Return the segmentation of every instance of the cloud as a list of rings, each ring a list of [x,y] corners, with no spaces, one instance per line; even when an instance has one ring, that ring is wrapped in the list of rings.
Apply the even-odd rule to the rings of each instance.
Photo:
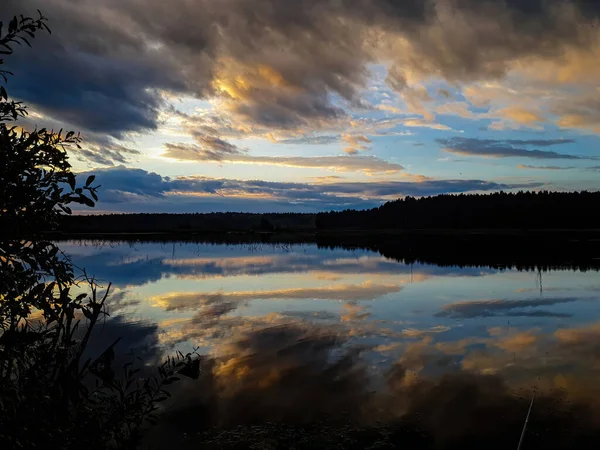
[[[449,99],[453,98],[453,96],[451,92],[446,89],[442,88],[441,88],[439,89],[438,90],[438,95],[439,95],[444,98]]]
[[[498,183],[480,180],[455,180],[391,181],[353,182],[344,181],[327,183],[274,182],[255,180],[221,179],[205,177],[181,177],[173,179],[143,170],[117,166],[81,174],[85,177],[93,172],[104,189],[100,193],[100,207],[104,210],[161,212],[218,210],[225,211],[317,211],[344,208],[364,208],[376,206],[387,200],[405,196],[425,196],[446,193],[518,189],[540,187],[540,183]],[[358,157],[346,157],[353,160]]]
[[[518,106],[510,106],[491,113],[493,117],[499,117],[516,123],[522,125],[533,127],[537,126],[545,121],[544,117],[538,112]]]
[[[193,153],[188,157],[181,157],[177,159],[192,159],[200,161],[221,161],[225,158],[243,154],[245,153],[236,146],[217,137],[196,133],[193,138],[200,145],[186,147],[173,144],[166,144],[167,150],[167,155],[170,152],[176,154],[187,151]]]
[[[82,140],[81,149],[73,145],[67,147],[69,155],[77,159],[94,165],[107,166],[112,166],[116,164],[127,164],[141,155],[140,151],[130,147],[119,140],[113,137],[100,132],[86,131],[88,132],[79,133]],[[70,124],[52,118],[34,111],[30,111],[28,115],[19,119],[18,124],[26,131],[31,132],[36,129],[44,128],[56,131],[61,130],[71,131]]]
[[[539,146],[546,147],[554,145],[564,144],[572,142],[568,140],[533,140],[529,141],[517,140],[500,140],[452,137],[453,138],[437,139],[437,142],[442,146],[443,150],[452,153],[461,155],[500,158],[506,158],[513,157],[537,159],[566,159],[570,160],[593,159],[595,158],[568,154],[558,153],[553,151],[543,150],[529,150],[515,146]]]
[[[521,164],[516,167],[520,169],[541,170],[548,170],[552,171],[565,170],[577,169],[573,166],[541,166],[525,165]]]
[[[597,92],[583,96],[572,96],[566,99],[562,99],[554,103],[552,107],[552,112],[558,115],[559,119],[557,123],[560,127],[567,128],[571,128],[589,131],[600,134],[600,93]]]
[[[202,134],[195,134],[194,138],[199,145],[200,146],[195,149],[200,151],[196,160],[219,161],[228,156],[233,156],[243,154],[244,152],[234,145],[216,137]],[[167,150],[171,144],[167,144]]]
[[[308,168],[326,169],[338,172],[363,172],[369,174],[383,173],[392,174],[405,170],[401,165],[388,162],[377,157],[361,156],[316,156],[312,157],[294,156],[258,156],[248,155],[229,143],[224,152],[220,147],[214,150],[210,148],[206,149],[195,145],[175,144],[166,144],[166,150],[163,156],[180,160],[203,161],[212,161],[245,164],[281,166],[285,167]]]
[[[276,142],[281,144],[298,145],[325,145],[335,143],[340,140],[340,136],[334,135],[322,135],[318,136],[309,136],[297,138],[283,139]]]
[[[13,14],[35,14],[38,7],[50,20],[50,26],[56,31],[51,35],[39,34],[31,50],[20,49],[4,61],[16,75],[10,80],[10,94],[33,105],[36,110],[79,128],[118,136],[127,131],[141,131],[157,128],[159,111],[165,103],[160,91],[165,90],[183,93],[186,85],[172,66],[172,58],[148,45],[141,28],[128,17],[120,15],[118,10],[111,10],[108,2],[88,2],[76,4],[62,0],[40,1],[9,1],[0,5],[0,16],[9,17]]]
[[[372,142],[367,136],[363,135],[359,135],[343,134],[342,139],[345,143],[344,151],[351,155],[358,153],[360,151],[368,150],[369,149],[368,145]]]
[[[453,129],[451,127],[441,124],[435,123],[420,119],[406,119],[403,124],[407,127],[420,127],[433,129],[443,131],[448,131]]]
[[[373,136],[399,136],[410,135],[411,131],[397,131],[392,129],[403,124],[405,120],[401,117],[387,118],[369,118],[349,117],[327,124],[327,130],[338,134],[315,134],[311,127],[285,130],[253,123],[235,120],[221,111],[197,112],[189,114],[173,109],[170,115],[178,120],[185,133],[193,137],[204,134],[220,139],[258,139],[267,140],[274,144],[295,145],[326,145],[338,142],[342,145],[343,150],[353,154],[361,150],[368,150]],[[418,119],[408,119],[414,121],[413,126],[421,126]],[[422,123],[426,127],[436,127],[434,123]],[[183,144],[169,144],[177,147]]]
[[[437,107],[436,112],[443,115],[456,115],[465,118],[474,118],[474,113],[470,109],[470,105],[466,102],[449,102],[441,105]],[[451,94],[449,92],[446,94],[441,94],[444,98],[450,98],[446,96]],[[441,92],[448,92],[442,89]]]
[[[558,318],[570,317],[569,314],[554,312],[535,310],[532,311],[528,308],[534,308],[542,306],[550,306],[558,304],[569,303],[580,301],[585,299],[579,298],[567,297],[563,298],[533,299],[521,300],[488,300],[459,302],[446,305],[435,315],[438,317],[448,317],[456,319],[462,319],[482,317],[504,316],[515,317],[560,317]]]
[[[92,143],[86,143],[79,149],[69,149],[71,153],[79,160],[88,161],[103,166],[112,166],[116,163],[125,164],[130,162],[132,158],[140,154],[141,152],[137,150],[128,148],[121,145],[115,145],[105,146]]]
[[[319,130],[348,117],[350,111],[367,107],[362,97],[370,76],[369,65],[379,62],[390,62],[389,81],[410,108],[431,121],[430,97],[422,82],[434,78],[455,84],[502,79],[512,70],[537,60],[559,62],[573,74],[594,66],[577,58],[564,59],[565,52],[586,50],[597,36],[597,2],[547,0],[495,2],[434,0],[426,1],[366,0],[289,2],[285,0],[172,1],[168,7],[161,0],[134,0],[126,2],[103,0],[73,3],[65,0],[6,0],[0,7],[0,16],[8,17],[15,13],[34,13],[38,7],[48,15],[55,34],[38,38],[33,49],[20,51],[6,60],[16,76],[11,82],[11,94],[74,126],[115,135],[157,129],[167,98],[182,96],[216,100],[221,111],[236,123],[251,124],[278,130]],[[583,127],[596,126],[581,104],[565,112],[564,126]]]

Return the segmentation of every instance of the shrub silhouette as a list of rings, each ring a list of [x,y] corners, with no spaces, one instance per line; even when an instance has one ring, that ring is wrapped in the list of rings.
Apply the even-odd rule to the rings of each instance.
[[[90,176],[80,185],[71,169],[66,149],[80,144],[80,136],[72,131],[37,129],[28,132],[14,123],[27,114],[26,105],[10,99],[4,84],[0,86],[0,223],[0,437],[3,448],[37,448],[43,446],[51,448],[131,448],[138,439],[143,425],[155,419],[157,404],[169,395],[164,387],[178,379],[177,372],[194,377],[198,366],[191,355],[176,354],[159,367],[157,376],[141,372],[140,363],[134,359],[123,367],[123,376],[117,376],[112,366],[116,341],[94,360],[81,361],[96,323],[106,314],[105,303],[111,287],[103,289],[83,270],[82,276],[75,276],[76,268],[54,243],[41,239],[40,230],[55,227],[63,216],[71,214],[70,204],[75,203],[93,207],[98,199],[94,176]],[[22,16],[13,18],[5,29],[0,22],[0,54],[11,56],[15,45],[28,44],[41,31],[49,31],[45,17],[40,13],[37,19]],[[6,84],[11,73],[2,68],[0,78]]]

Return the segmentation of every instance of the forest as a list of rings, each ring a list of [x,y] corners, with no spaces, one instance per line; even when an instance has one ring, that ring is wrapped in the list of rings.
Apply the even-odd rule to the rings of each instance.
[[[542,191],[512,193],[500,192],[482,195],[477,194],[443,195],[419,198],[407,197],[386,203],[378,208],[364,211],[350,210],[317,214],[316,227],[323,230],[344,229],[540,229],[600,229],[600,192],[556,192]]]
[[[293,213],[269,214],[231,213],[175,214],[119,214],[97,215],[81,215],[65,216],[58,228],[61,232],[68,233],[183,233],[191,233],[206,232],[215,233],[236,231],[237,232],[266,232],[298,230],[315,230],[315,214],[297,214]]]
[[[285,213],[262,214],[242,213],[152,214],[69,215],[62,218],[57,230],[67,235],[82,233],[98,234],[109,233],[173,233],[178,234],[199,233],[248,232],[320,232],[328,230],[414,230],[418,229],[441,230],[500,230],[549,230],[600,229],[600,192],[557,192],[541,191],[533,192],[445,195],[419,198],[407,197],[388,202],[375,209],[334,211],[315,214]]]

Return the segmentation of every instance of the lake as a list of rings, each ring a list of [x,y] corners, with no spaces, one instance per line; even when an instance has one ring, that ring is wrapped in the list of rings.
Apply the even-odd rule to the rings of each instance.
[[[410,408],[409,401],[395,398],[392,404],[373,399],[373,393],[407,391],[426,382],[432,386],[449,376],[475,383],[484,378],[486,385],[478,389],[483,399],[490,389],[522,398],[526,407],[517,419],[522,424],[533,391],[566,397],[569,402],[583,402],[594,410],[600,402],[600,278],[596,269],[531,270],[499,269],[491,266],[470,267],[406,264],[367,250],[319,247],[313,244],[260,244],[216,245],[205,243],[157,242],[66,241],[59,245],[79,265],[105,285],[111,281],[110,316],[100,329],[97,349],[121,335],[118,350],[132,349],[147,361],[161,358],[177,349],[185,353],[195,348],[211,358],[211,387],[219,386],[219,399],[230,398],[227,409],[219,408],[222,423],[242,422],[251,413],[256,418],[299,420],[350,409],[370,410],[372,414],[400,414]]]

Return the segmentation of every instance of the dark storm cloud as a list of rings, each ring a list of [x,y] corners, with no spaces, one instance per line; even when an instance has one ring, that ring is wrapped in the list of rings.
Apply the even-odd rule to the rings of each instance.
[[[72,157],[80,160],[94,163],[96,165],[112,166],[116,164],[126,164],[142,153],[138,150],[129,148],[118,140],[104,133],[88,131],[87,132],[79,133],[82,140],[82,148],[79,149],[72,145],[68,148]],[[49,117],[42,117],[36,116],[25,116],[19,120],[19,125],[26,131],[31,132],[36,129],[44,128],[48,130],[56,131],[61,130],[69,131],[73,129],[71,124]]]
[[[226,108],[242,120],[281,129],[318,126],[345,116],[345,112],[333,98],[332,93],[345,104],[361,106],[360,92],[369,76],[368,64],[380,60],[393,60],[398,74],[405,70],[424,76],[438,76],[455,82],[502,77],[512,61],[531,56],[557,58],[566,46],[585,47],[598,14],[597,2],[529,1],[484,2],[477,0],[373,0],[308,0],[292,2],[285,0],[164,1],[160,0],[86,0],[75,2],[64,0],[4,0],[0,7],[0,16],[7,17],[14,13],[34,14],[37,7],[45,12],[55,33],[37,39],[33,50],[23,50],[6,60],[16,76],[11,82],[11,93],[46,113],[81,128],[117,134],[156,128],[163,103],[159,90],[202,97],[215,94],[231,100]],[[249,76],[235,93],[228,89],[239,75]],[[400,37],[406,48],[393,48]]]
[[[506,184],[479,180],[429,180],[418,182],[386,181],[364,182],[340,182],[321,184],[251,180],[221,179],[202,177],[182,177],[173,179],[139,169],[135,169],[119,166],[82,174],[83,178],[93,172],[96,176],[96,181],[107,188],[102,191],[99,209],[124,208],[119,211],[134,211],[136,206],[152,207],[164,207],[160,200],[173,204],[176,198],[177,208],[182,211],[197,208],[199,203],[210,203],[213,208],[218,206],[219,210],[238,210],[239,205],[245,205],[243,210],[253,210],[251,199],[258,197],[279,208],[285,204],[288,211],[304,206],[310,206],[315,211],[349,206],[361,208],[376,206],[390,197],[434,195],[444,193],[517,189],[540,187],[539,183]]]
[[[40,34],[35,41],[33,49],[19,49],[4,62],[15,75],[9,82],[9,94],[34,105],[36,110],[45,113],[79,128],[118,135],[124,131],[137,131],[156,128],[158,112],[163,102],[155,89],[182,91],[184,86],[179,77],[167,63],[168,59],[150,48],[144,40],[144,35],[125,18],[120,18],[117,11],[111,12],[92,1],[72,2],[58,0],[46,1],[17,1],[9,0],[0,6],[0,16],[4,18],[14,13],[36,14],[35,9],[40,8],[50,20],[50,25],[54,32],[51,36]]]
[[[527,146],[546,146],[544,147],[572,142],[568,140],[533,140],[529,141],[511,140],[498,140],[454,137],[436,140],[442,146],[443,150],[455,154],[487,157],[500,158],[504,158],[515,157],[537,159],[566,159],[570,160],[591,159],[595,158],[560,153],[547,150],[538,150],[536,149],[530,150],[514,146],[516,145]]]
[[[570,317],[568,314],[544,311],[532,311],[528,309],[538,307],[577,302],[586,299],[566,297],[566,298],[533,299],[519,300],[506,300],[496,299],[492,300],[472,301],[459,302],[445,305],[442,310],[435,315],[438,317],[447,317],[457,319],[461,319],[498,316],[521,317]]]

